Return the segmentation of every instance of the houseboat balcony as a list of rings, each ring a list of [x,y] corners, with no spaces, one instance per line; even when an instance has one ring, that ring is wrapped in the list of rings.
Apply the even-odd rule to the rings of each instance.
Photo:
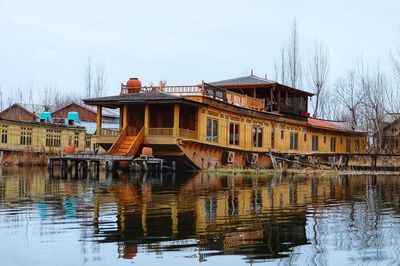
[[[167,137],[171,137],[174,135],[173,128],[149,128],[149,136],[156,136]],[[185,139],[194,139],[194,140],[198,139],[198,132],[196,131],[187,129],[179,128],[178,135],[178,137]]]
[[[295,106],[283,104],[281,102],[280,108],[280,112],[283,113],[288,114],[301,116],[308,117],[310,116],[310,112],[309,114],[304,108],[302,108]]]
[[[173,128],[149,128],[149,135],[152,136],[173,136]]]
[[[201,85],[179,86],[147,86],[139,88],[133,88],[127,87],[123,84],[121,84],[121,95],[132,94],[130,93],[153,92],[157,92],[169,94],[182,97],[193,96],[202,96],[207,97],[221,101],[241,107],[254,110],[265,111],[265,103],[264,99],[260,99],[252,97],[247,95],[234,92],[208,84],[203,82]]]
[[[100,135],[103,136],[117,137],[120,133],[121,132],[120,128],[101,128],[101,130]]]
[[[113,144],[118,137],[121,131],[119,128],[101,128],[100,130],[100,134],[97,135],[97,143],[107,146],[109,146]]]

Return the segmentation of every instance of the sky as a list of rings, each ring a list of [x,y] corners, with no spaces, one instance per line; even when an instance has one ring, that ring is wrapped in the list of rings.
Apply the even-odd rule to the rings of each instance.
[[[390,69],[390,55],[400,43],[400,0],[338,0],[332,1],[310,0],[250,0],[246,1],[224,0],[181,1],[177,0],[162,1],[110,0],[71,0],[67,1],[45,0],[0,0],[0,83],[4,100],[9,97],[15,97],[18,89],[23,90],[26,97],[32,87],[34,101],[39,102],[45,86],[56,88],[65,93],[84,93],[84,77],[88,56],[96,64],[105,64],[107,95],[119,94],[120,84],[130,77],[139,77],[144,84],[166,80],[168,85],[183,85],[198,84],[203,80],[211,82],[250,74],[251,69],[259,76],[274,79],[274,62],[279,59],[281,46],[288,40],[293,22],[297,22],[303,64],[305,64],[316,41],[322,42],[328,47],[330,56],[330,82],[343,76],[350,70],[356,68],[361,57],[370,64],[379,64],[384,68]]]

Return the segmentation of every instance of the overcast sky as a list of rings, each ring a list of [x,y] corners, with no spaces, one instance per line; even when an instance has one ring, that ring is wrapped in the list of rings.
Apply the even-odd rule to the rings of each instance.
[[[372,65],[378,62],[384,67],[389,64],[390,54],[400,42],[400,0],[336,0],[332,1],[310,0],[273,0],[245,1],[223,0],[182,1],[174,0],[165,1],[79,0],[60,1],[52,0],[0,0],[0,84],[3,89],[3,101],[19,88],[28,90],[31,85],[36,96],[46,83],[64,91],[83,92],[85,65],[89,55],[94,62],[103,62],[106,66],[108,94],[118,94],[119,84],[131,77],[139,77],[144,84],[166,80],[169,85],[196,84],[202,81],[214,81],[249,74],[252,68],[256,75],[274,78],[274,61],[279,58],[280,48],[289,36],[293,19],[297,20],[302,56],[306,60],[313,43],[318,39],[328,45],[331,61],[331,82],[356,66],[361,56]]]

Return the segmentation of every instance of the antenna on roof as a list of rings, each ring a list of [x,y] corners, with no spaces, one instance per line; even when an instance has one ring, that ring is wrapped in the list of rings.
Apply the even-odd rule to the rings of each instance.
[[[251,76],[253,76],[253,69],[251,69]]]

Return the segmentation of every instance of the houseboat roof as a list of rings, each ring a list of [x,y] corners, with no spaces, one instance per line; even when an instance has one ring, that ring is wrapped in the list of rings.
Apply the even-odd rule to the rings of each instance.
[[[308,118],[308,124],[313,127],[326,129],[339,131],[343,132],[343,131],[347,132],[358,133],[362,133],[364,132],[358,131],[354,131],[349,123],[345,121],[334,121],[326,120],[315,118]]]
[[[290,87],[268,79],[259,77],[252,74],[250,75],[229,79],[208,83],[214,86],[225,87],[239,88],[242,87],[249,87],[253,86],[260,87],[264,87],[279,86],[285,88],[290,91],[308,95],[309,96],[314,96],[315,94],[305,91]]]
[[[100,104],[109,107],[114,108],[121,104],[132,103],[138,104],[143,103],[184,103],[190,105],[200,106],[204,106],[205,104],[198,102],[189,100],[175,95],[169,94],[164,93],[156,91],[152,91],[148,92],[145,92],[128,94],[122,95],[101,97],[97,98],[84,99],[83,101],[87,104],[94,105]]]

